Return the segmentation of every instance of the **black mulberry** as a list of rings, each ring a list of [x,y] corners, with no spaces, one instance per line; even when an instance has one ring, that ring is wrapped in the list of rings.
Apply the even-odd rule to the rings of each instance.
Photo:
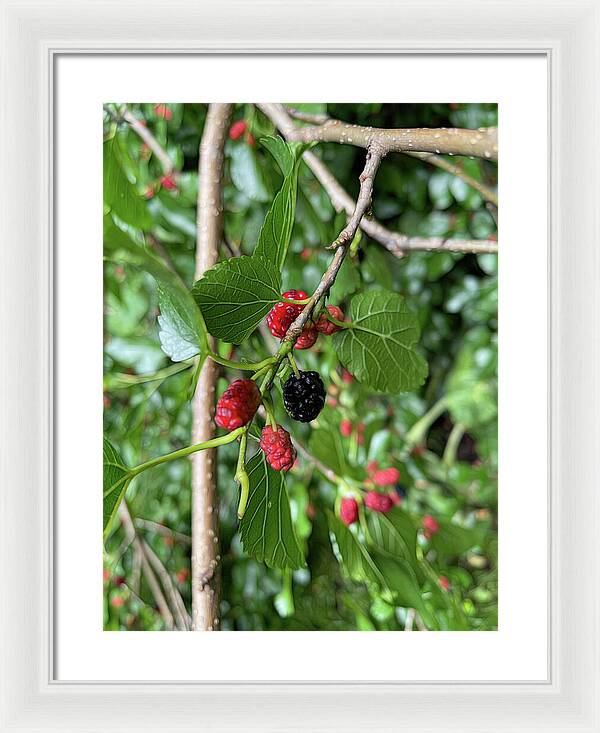
[[[316,419],[325,404],[326,394],[325,387],[317,371],[300,372],[297,378],[293,373],[287,380],[283,388],[284,405],[289,415],[295,420],[306,423]]]

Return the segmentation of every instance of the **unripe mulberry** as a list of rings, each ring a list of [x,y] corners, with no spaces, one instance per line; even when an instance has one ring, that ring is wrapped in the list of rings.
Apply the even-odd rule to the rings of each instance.
[[[340,510],[340,519],[346,526],[350,526],[358,520],[358,503],[353,497],[345,497],[341,499]]]
[[[275,431],[268,425],[263,428],[259,445],[265,455],[268,462],[273,469],[279,471],[289,471],[292,467],[296,458],[296,452],[293,446],[289,433],[277,424]]]
[[[319,332],[329,336],[342,329],[341,327],[331,322],[327,317],[325,313],[321,313],[318,318],[315,325],[316,328]],[[344,315],[342,311],[338,306],[328,305],[327,310],[337,321],[344,321]]]
[[[365,498],[365,505],[370,509],[377,512],[384,513],[389,512],[394,506],[392,499],[389,495],[380,493],[375,491],[369,491]]]
[[[391,467],[375,471],[372,476],[373,482],[378,486],[383,487],[392,486],[398,482],[400,478],[400,472],[395,467]]]
[[[280,339],[284,338],[290,326],[306,306],[282,302],[275,305],[268,313],[266,319],[267,324],[273,336]],[[303,290],[291,290],[283,293],[282,297],[293,300],[305,300],[308,296]]]
[[[230,384],[217,403],[215,422],[221,427],[231,431],[247,424],[252,420],[261,401],[261,393],[255,381],[239,379]]]
[[[238,120],[232,124],[229,130],[229,136],[231,140],[236,140],[240,138],[245,132],[247,128],[247,123],[243,120]]]
[[[316,342],[318,337],[318,333],[315,327],[311,326],[305,326],[302,332],[294,344],[294,348],[299,350],[311,348]]]

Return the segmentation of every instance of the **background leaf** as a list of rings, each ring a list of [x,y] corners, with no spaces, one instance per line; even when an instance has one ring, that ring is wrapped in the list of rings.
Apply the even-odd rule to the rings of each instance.
[[[117,511],[119,505],[124,496],[132,477],[130,476],[129,471],[124,465],[122,458],[116,450],[106,438],[104,438],[103,449],[103,531],[106,536],[111,522]]]
[[[105,141],[103,147],[103,183],[104,201],[124,222],[143,229],[147,228],[152,223],[148,212],[146,202],[137,192],[134,185],[130,182],[122,166],[119,142],[118,137],[114,136],[110,139]]]
[[[289,501],[283,473],[275,471],[267,464],[264,454],[260,451],[248,462],[246,467],[250,482],[250,490],[248,502],[244,516],[240,522],[240,535],[244,549],[248,554],[271,567],[297,569],[306,565],[292,524]]]
[[[206,354],[208,348],[206,327],[199,309],[189,291],[179,277],[152,254],[132,241],[128,235],[117,228],[113,222],[107,222],[104,234],[104,245],[106,250],[117,250],[121,261],[130,263],[149,273],[156,281],[158,289],[160,316],[158,316],[159,338],[163,352],[174,361],[183,361],[199,353]]]
[[[281,283],[279,271],[270,263],[259,258],[243,256],[219,263],[205,273],[204,277],[195,283],[192,290],[196,302],[200,308],[209,332],[216,337],[231,343],[241,344],[255,329],[275,303],[281,301]]]
[[[407,306],[402,296],[386,290],[373,290],[355,295],[351,301],[349,320],[354,324],[353,328],[344,329],[334,335],[335,343],[341,362],[357,379],[380,391],[389,392],[401,392],[415,389],[423,383],[427,374],[427,364],[414,348],[419,336],[418,318]]]

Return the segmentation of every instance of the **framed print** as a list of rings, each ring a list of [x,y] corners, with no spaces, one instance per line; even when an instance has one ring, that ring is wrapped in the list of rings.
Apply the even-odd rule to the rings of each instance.
[[[5,340],[1,533],[3,601],[1,729],[364,730],[457,730],[597,730],[597,508],[594,498],[597,392],[596,379],[598,116],[593,83],[598,71],[598,7],[582,0],[566,5],[441,3],[434,6],[252,4],[180,4],[92,3],[3,4],[3,169],[7,205],[3,216],[2,321]],[[425,10],[436,11],[426,30],[421,21]]]

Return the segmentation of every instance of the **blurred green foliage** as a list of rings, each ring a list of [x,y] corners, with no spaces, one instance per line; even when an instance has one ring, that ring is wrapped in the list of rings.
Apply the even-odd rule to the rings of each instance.
[[[401,293],[418,316],[422,331],[419,348],[429,367],[429,378],[417,394],[381,395],[351,379],[341,368],[331,339],[321,337],[313,349],[297,354],[301,368],[319,370],[328,389],[328,404],[318,419],[318,429],[294,423],[293,437],[312,457],[300,450],[298,464],[286,478],[296,534],[306,552],[307,566],[295,571],[272,569],[246,556],[241,547],[236,512],[238,488],[233,481],[237,452],[235,444],[218,450],[222,571],[221,629],[230,630],[399,630],[414,622],[407,608],[357,579],[336,558],[347,540],[340,530],[332,547],[328,518],[345,490],[324,478],[317,463],[359,481],[366,479],[369,464],[400,469],[400,485],[393,488],[410,517],[434,516],[441,529],[428,540],[419,530],[416,549],[431,575],[416,623],[433,614],[434,628],[488,630],[497,628],[497,256],[415,251],[399,260],[363,234],[358,253],[344,265],[329,299],[346,310],[351,294],[383,287]],[[158,294],[154,280],[144,270],[106,258],[104,270],[105,306],[104,395],[105,431],[129,466],[189,445],[191,432],[189,390],[194,371],[192,361],[173,364],[162,352],[158,336]],[[146,199],[134,210],[138,220],[151,222],[147,239],[160,259],[192,287],[194,268],[198,151],[207,105],[170,103],[166,117],[152,104],[129,105],[173,159],[177,170],[175,190],[161,184],[161,165],[127,124],[119,121],[119,105],[105,106],[105,134],[114,133],[128,179]],[[419,160],[395,154],[385,158],[376,180],[372,213],[390,229],[411,235],[477,238],[495,236],[496,225],[479,194],[458,179]],[[251,255],[270,204],[282,184],[281,172],[269,153],[255,140],[274,133],[271,123],[250,105],[237,105],[233,118],[246,120],[249,134],[226,142],[223,260],[238,252]],[[190,610],[190,463],[182,460],[158,466],[132,482],[126,497],[139,532],[170,573]],[[345,222],[303,162],[299,170],[297,207],[290,248],[282,274],[284,290],[297,287],[312,292],[332,256],[323,247],[334,240]],[[105,543],[105,629],[109,630],[157,630],[165,627],[124,527],[115,522]],[[308,107],[352,123],[391,127],[477,127],[497,124],[497,109],[492,104],[321,104]],[[365,151],[327,143],[315,149],[349,193],[355,197]],[[258,361],[273,353],[275,343],[256,332],[240,347],[220,343],[222,356]],[[470,176],[494,187],[498,170],[490,161],[460,159]],[[109,170],[110,200],[123,182]],[[219,380],[219,394],[233,376],[224,369]],[[289,423],[280,401],[275,406],[278,422]],[[352,424],[350,435],[342,435],[341,420]],[[449,590],[440,590],[438,577],[448,578]]]

